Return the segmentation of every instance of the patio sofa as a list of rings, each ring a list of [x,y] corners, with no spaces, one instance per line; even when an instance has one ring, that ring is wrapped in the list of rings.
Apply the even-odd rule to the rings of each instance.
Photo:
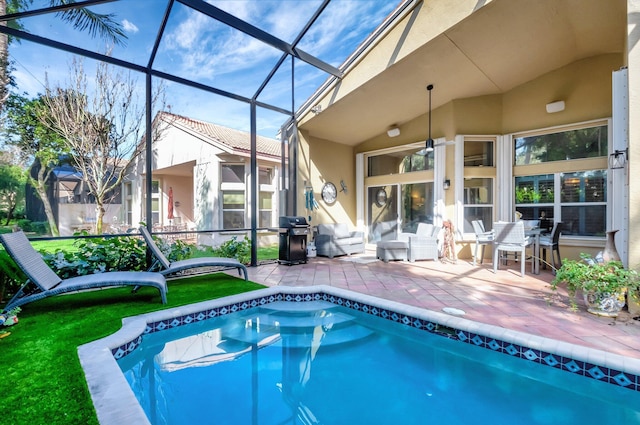
[[[315,238],[316,251],[318,256],[325,256],[331,258],[342,255],[350,255],[356,253],[363,253],[365,250],[364,233],[360,231],[349,231],[347,224],[343,223],[335,223],[333,224],[319,224],[317,227],[317,234]]]

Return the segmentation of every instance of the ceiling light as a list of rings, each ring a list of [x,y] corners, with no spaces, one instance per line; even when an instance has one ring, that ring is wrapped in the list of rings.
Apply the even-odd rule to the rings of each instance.
[[[397,126],[393,126],[387,130],[387,132],[388,136],[392,138],[400,135],[400,130]]]
[[[565,102],[563,101],[557,101],[546,104],[546,109],[547,113],[555,113],[563,111],[565,108]]]

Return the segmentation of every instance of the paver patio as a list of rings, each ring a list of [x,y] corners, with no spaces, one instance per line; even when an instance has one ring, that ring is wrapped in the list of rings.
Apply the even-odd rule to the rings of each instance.
[[[455,263],[427,261],[410,262],[402,261],[383,262],[375,259],[375,253],[368,250],[365,254],[339,257],[332,259],[321,257],[310,258],[307,264],[289,266],[272,263],[249,268],[249,279],[268,286],[286,285],[293,286],[329,285],[432,310],[441,311],[443,307],[453,307],[466,311],[464,318],[594,348],[640,359],[640,321],[633,320],[626,311],[616,319],[599,317],[586,312],[582,300],[578,299],[580,310],[576,312],[570,311],[566,291],[551,291],[550,284],[554,275],[548,270],[542,270],[539,275],[530,274],[530,266],[524,278],[520,276],[519,264],[504,266],[494,274],[490,263],[473,266],[470,260],[459,260]]]

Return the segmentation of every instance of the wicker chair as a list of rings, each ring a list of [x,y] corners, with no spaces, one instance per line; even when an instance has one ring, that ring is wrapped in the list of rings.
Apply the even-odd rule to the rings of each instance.
[[[562,227],[562,222],[555,222],[550,236],[540,236],[539,246],[542,253],[542,264],[545,269],[547,264],[546,259],[546,253],[547,249],[551,249],[551,257],[550,259],[553,265],[553,275],[556,271],[562,264],[561,258],[559,250],[559,238],[561,233]]]
[[[533,244],[531,238],[525,236],[524,224],[521,220],[516,222],[498,222],[493,224],[493,228],[495,236],[493,248],[493,272],[497,273],[500,252],[510,252],[521,253],[521,276],[524,278],[526,257],[526,249]]]
[[[439,255],[439,241],[438,239],[441,227],[426,223],[419,223],[415,233],[411,233],[403,232],[398,235],[398,240],[405,241],[408,245],[408,258],[411,263],[417,260],[432,259],[437,262]]]
[[[481,249],[480,264],[482,264],[484,257],[485,249],[486,245],[491,245],[494,241],[494,232],[492,231],[487,232],[482,221],[483,220],[473,220],[472,223],[476,238],[475,248],[473,260],[473,265],[476,265],[478,256],[478,248],[480,245]]]

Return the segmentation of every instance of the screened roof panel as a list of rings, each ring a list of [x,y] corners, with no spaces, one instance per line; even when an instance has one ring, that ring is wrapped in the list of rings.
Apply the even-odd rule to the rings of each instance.
[[[271,0],[260,1],[250,0],[216,0],[207,2],[280,39],[292,43],[321,4],[320,0],[293,1]]]
[[[16,65],[17,90],[35,96],[42,91],[46,74],[61,81],[68,71],[68,64],[76,48],[103,54],[111,47],[110,56],[124,62],[125,66],[142,73],[150,62],[153,73],[173,80],[167,87],[168,103],[179,104],[186,91],[184,82],[194,82],[193,87],[205,87],[202,97],[215,93],[245,102],[255,97],[264,106],[283,111],[291,111],[291,80],[295,82],[294,94],[295,98],[294,108],[298,108],[333,73],[340,73],[336,69],[398,4],[401,0],[289,0],[285,1],[263,0],[175,0],[118,0],[90,5],[86,8],[94,13],[109,14],[127,36],[122,45],[111,45],[101,37],[92,38],[87,31],[78,30],[49,10],[52,0],[35,0],[20,11],[36,12],[19,20],[28,34],[49,39],[41,45],[42,39],[32,40],[27,35],[22,43],[11,43],[9,52]],[[238,121],[236,116],[226,117],[223,110],[217,109],[218,115],[205,117],[199,116],[201,102],[189,102],[187,110],[174,111],[180,114],[232,126]],[[169,4],[171,8],[166,21],[166,28],[162,26]],[[158,47],[155,58],[152,53],[157,42]],[[57,42],[72,46],[69,50]],[[54,4],[65,3],[61,0],[54,0]]]
[[[282,54],[279,50],[260,41],[240,31],[230,27],[206,15],[177,3],[171,11],[153,66],[157,70],[177,75],[184,78],[251,98]]]
[[[332,0],[305,36],[301,40],[299,47],[308,53],[337,67],[341,65],[356,49],[375,28],[380,25],[383,21],[398,5],[401,1],[357,0]]]

